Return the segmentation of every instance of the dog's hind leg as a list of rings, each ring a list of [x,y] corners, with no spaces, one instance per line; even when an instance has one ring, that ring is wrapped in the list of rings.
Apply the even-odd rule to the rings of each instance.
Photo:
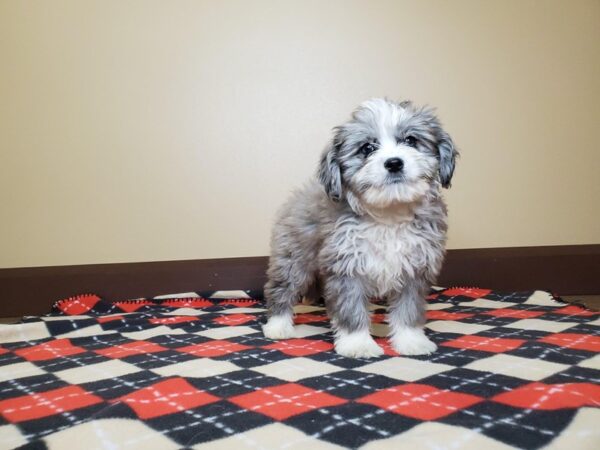
[[[380,356],[384,353],[382,348],[374,341],[369,332],[370,316],[368,309],[368,297],[361,282],[355,278],[344,276],[332,276],[327,278],[325,285],[325,295],[328,312],[331,319],[335,334],[334,341],[335,351],[342,356],[357,358],[367,358]]]
[[[436,351],[437,346],[427,338],[423,330],[426,320],[426,303],[425,298],[429,285],[423,280],[409,280],[400,294],[389,299],[390,307],[388,315],[388,319],[390,326],[390,341],[393,348],[399,353],[403,355],[421,355],[430,354]]]

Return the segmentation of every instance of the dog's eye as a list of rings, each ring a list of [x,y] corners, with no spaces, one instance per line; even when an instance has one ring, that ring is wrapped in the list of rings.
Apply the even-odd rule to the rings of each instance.
[[[376,145],[373,143],[364,143],[360,148],[360,153],[367,157],[377,149]]]
[[[416,147],[417,143],[417,139],[413,136],[411,135],[404,137],[404,143],[409,146],[412,147]]]

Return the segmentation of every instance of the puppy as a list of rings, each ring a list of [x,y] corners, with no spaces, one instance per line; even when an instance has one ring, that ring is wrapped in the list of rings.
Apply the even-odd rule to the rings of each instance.
[[[309,292],[313,296],[323,295],[334,332],[335,351],[340,355],[356,358],[378,357],[384,351],[370,336],[369,297],[387,299],[391,346],[402,355],[420,355],[433,353],[437,347],[424,333],[426,303],[425,296],[440,270],[445,252],[447,213],[440,189],[450,187],[457,155],[452,139],[444,130],[431,108],[419,107],[408,101],[398,103],[385,99],[371,99],[361,104],[346,123],[335,128],[333,139],[323,153],[316,177],[293,195],[281,208],[272,233],[271,250],[265,294],[269,317],[263,328],[264,335],[275,340],[293,337],[293,305]]]

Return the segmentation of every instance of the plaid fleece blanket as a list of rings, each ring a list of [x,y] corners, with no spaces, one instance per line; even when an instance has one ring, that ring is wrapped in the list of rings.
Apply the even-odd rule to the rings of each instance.
[[[240,292],[210,297],[191,293],[168,298],[144,299],[109,303],[92,294],[58,301],[49,316],[26,318],[20,324],[0,325],[0,448],[97,449],[221,449],[244,448],[267,449],[312,449],[358,448],[369,449],[489,449],[525,448],[573,449],[600,448],[600,314],[559,302],[543,291],[502,294],[485,289],[457,288],[434,291],[429,298],[427,333],[440,347],[434,355],[419,357],[397,356],[386,342],[385,305],[373,304],[373,332],[386,354],[376,359],[350,359],[334,354],[328,320],[322,306],[296,306],[296,338],[277,342],[263,337],[260,328],[265,312],[263,303]]]

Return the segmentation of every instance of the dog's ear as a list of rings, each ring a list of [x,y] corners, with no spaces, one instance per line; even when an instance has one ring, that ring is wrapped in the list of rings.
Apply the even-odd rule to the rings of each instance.
[[[339,202],[342,196],[342,186],[341,171],[337,157],[337,148],[336,149],[335,139],[325,150],[322,155],[318,171],[318,178],[320,182],[324,187],[326,192],[330,199],[336,202]]]
[[[451,181],[455,167],[455,161],[458,153],[450,136],[446,132],[442,130],[438,144],[438,149],[440,162],[439,165],[440,182],[444,188],[449,188],[451,185]]]

